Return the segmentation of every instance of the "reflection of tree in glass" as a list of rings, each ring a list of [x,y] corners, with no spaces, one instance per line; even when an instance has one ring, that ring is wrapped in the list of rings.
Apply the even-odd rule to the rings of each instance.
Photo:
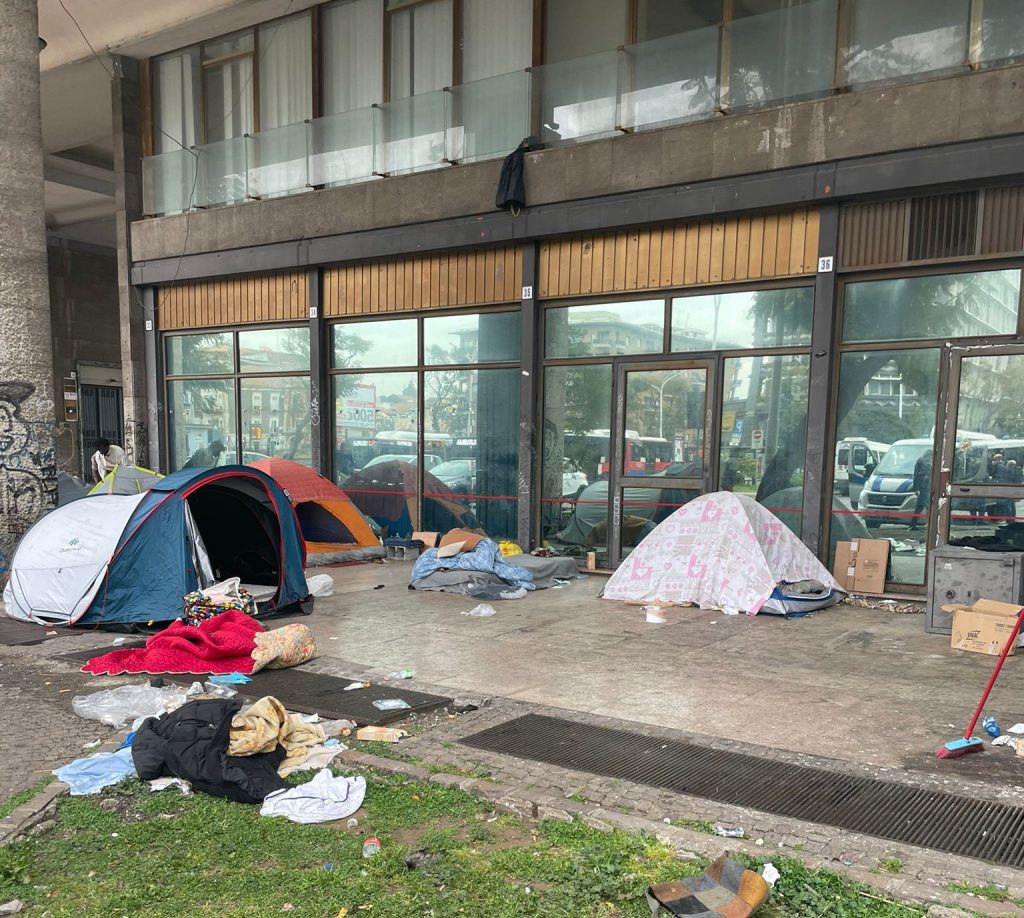
[[[430,430],[434,432],[469,435],[473,432],[468,430],[470,414],[469,402],[473,395],[469,386],[471,370],[437,370],[424,374],[424,406],[430,417]],[[446,348],[431,344],[426,350],[427,363],[433,365],[457,362],[460,352],[458,347]]]
[[[839,436],[862,436],[887,442],[882,434],[900,439],[909,436],[928,436],[933,426],[938,372],[936,351],[930,349],[862,352],[845,356],[835,410]],[[871,284],[849,286],[846,291],[847,339],[876,340],[907,338],[910,328],[915,338],[944,337],[970,330],[977,335],[977,304],[989,296],[981,279],[985,276],[968,274],[905,279],[886,283],[883,296],[878,294],[879,288]],[[889,363],[893,362],[906,387],[919,393],[920,405],[904,411],[904,417],[877,430],[862,425],[879,422],[881,413],[859,406],[868,383]],[[788,485],[796,470],[803,465],[806,423],[802,420],[783,433],[779,451],[769,460],[757,494],[758,500]],[[859,414],[852,415],[858,429],[845,422],[855,408]]]
[[[348,326],[334,326],[333,335],[334,367],[339,369],[360,366],[359,358],[369,350],[372,345],[370,341],[360,337],[352,331],[347,330]],[[336,385],[335,389],[337,397],[347,397],[353,395],[363,377],[359,375],[344,374],[336,377]]]

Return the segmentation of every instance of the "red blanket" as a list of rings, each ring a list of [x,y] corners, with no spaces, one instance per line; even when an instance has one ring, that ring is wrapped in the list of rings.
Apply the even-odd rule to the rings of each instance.
[[[265,631],[263,626],[249,616],[233,610],[214,616],[197,627],[176,620],[165,630],[148,638],[145,647],[114,651],[92,659],[82,668],[83,672],[112,675],[127,673],[172,674],[225,674],[236,672],[251,674],[254,666],[252,652],[255,646],[255,634]]]

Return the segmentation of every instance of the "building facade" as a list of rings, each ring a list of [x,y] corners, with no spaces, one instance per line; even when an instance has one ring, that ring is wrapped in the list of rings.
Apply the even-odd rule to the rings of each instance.
[[[340,0],[322,4],[271,4],[153,33],[142,52],[91,36],[129,62],[114,74],[128,127],[114,145],[123,161],[118,239],[124,366],[134,366],[124,417],[150,464],[172,471],[221,443],[220,461],[250,462],[274,454],[306,463],[372,501],[394,459],[416,468],[405,484],[413,511],[398,530],[429,527],[436,500],[457,500],[492,535],[617,564],[657,522],[697,494],[727,487],[761,500],[827,562],[838,538],[871,535],[892,541],[891,588],[922,590],[928,549],[962,535],[1013,539],[1018,493],[1008,462],[1023,466],[1021,269],[1024,265],[1024,19],[1008,0],[809,0]],[[889,447],[856,500],[835,491],[840,440],[860,437]],[[506,212],[493,206],[502,158],[527,137],[525,207]]]

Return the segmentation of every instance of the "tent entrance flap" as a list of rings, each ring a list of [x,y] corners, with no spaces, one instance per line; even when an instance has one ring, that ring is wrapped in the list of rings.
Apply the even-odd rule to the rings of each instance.
[[[304,539],[308,542],[331,543],[342,545],[353,545],[359,543],[344,522],[319,503],[312,501],[296,504],[295,509]]]
[[[279,547],[281,538],[279,521],[274,506],[259,482],[240,478],[232,478],[203,484],[185,498],[197,529],[205,546],[210,570],[217,580],[239,576],[243,582],[278,586],[281,578]]]

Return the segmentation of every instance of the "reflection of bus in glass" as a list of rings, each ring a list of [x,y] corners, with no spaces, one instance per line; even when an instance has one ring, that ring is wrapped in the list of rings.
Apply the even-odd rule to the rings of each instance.
[[[641,437],[637,431],[627,429],[624,446],[623,471],[628,475],[654,474],[667,468],[674,461],[673,444],[663,437]],[[594,429],[581,434],[566,433],[564,444],[565,457],[580,471],[589,476],[607,477],[609,470],[610,434],[609,429]]]

